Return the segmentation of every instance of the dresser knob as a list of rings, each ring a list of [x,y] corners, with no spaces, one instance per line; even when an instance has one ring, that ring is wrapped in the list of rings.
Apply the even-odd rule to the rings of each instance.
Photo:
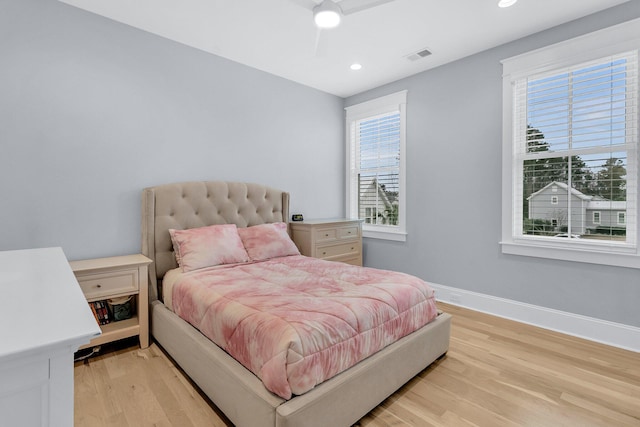
[[[95,286],[98,288],[101,288],[102,285],[99,283]]]

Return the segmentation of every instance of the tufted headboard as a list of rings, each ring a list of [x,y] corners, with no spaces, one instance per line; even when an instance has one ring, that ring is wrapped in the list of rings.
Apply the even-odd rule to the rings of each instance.
[[[149,268],[150,282],[150,300],[159,299],[158,284],[167,271],[177,266],[168,229],[186,229],[218,224],[235,224],[239,227],[243,227],[276,222],[288,222],[289,210],[289,193],[257,184],[219,181],[201,181],[169,184],[145,188],[142,197],[142,253],[153,261]]]

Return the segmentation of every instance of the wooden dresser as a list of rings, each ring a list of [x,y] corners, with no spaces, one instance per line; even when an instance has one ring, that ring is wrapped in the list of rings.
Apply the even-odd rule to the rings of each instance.
[[[362,221],[358,219],[322,219],[290,223],[293,239],[303,255],[334,261],[339,261],[354,265],[362,266]]]
[[[74,423],[74,353],[79,347],[100,334],[100,330],[61,248],[46,248],[0,252],[0,424],[4,426],[49,426],[72,427]]]

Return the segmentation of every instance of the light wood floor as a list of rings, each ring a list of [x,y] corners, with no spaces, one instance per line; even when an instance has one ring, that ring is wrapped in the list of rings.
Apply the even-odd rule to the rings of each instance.
[[[362,427],[399,426],[581,426],[640,426],[640,354],[609,347],[449,305],[439,304],[440,308],[453,315],[451,342],[447,356],[424,371],[357,423]],[[171,361],[155,343],[145,350],[139,350],[136,342],[128,341],[85,363],[75,364],[75,427],[117,426],[122,427],[155,426],[194,427],[232,425]]]

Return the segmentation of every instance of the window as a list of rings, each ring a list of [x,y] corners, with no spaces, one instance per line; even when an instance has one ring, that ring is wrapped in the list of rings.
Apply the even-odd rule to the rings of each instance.
[[[638,187],[638,51],[640,40],[628,36],[640,32],[640,20],[635,20],[503,61],[503,224],[502,253],[598,263],[639,268],[637,213]],[[625,224],[613,223],[615,211],[622,213]]]
[[[617,215],[617,221],[618,225],[625,225],[625,216],[626,216],[625,212],[618,212]]]
[[[347,217],[363,219],[363,236],[402,241],[406,240],[405,179],[405,147],[406,90],[346,108],[347,177],[346,190]]]

